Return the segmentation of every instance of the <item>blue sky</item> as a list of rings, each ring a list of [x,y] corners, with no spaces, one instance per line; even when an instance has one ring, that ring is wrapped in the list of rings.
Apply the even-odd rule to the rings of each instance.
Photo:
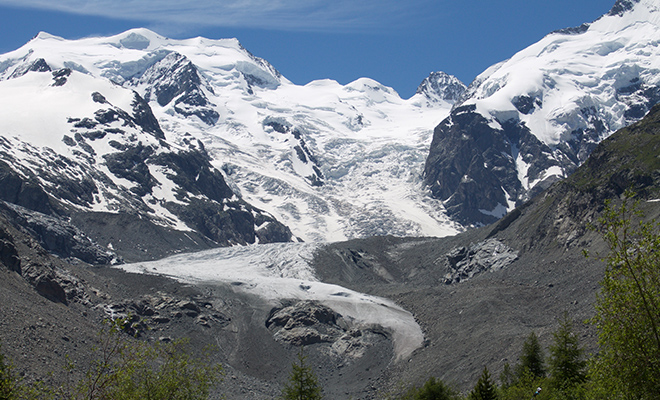
[[[70,40],[90,36],[117,34],[134,27],[146,27],[172,39],[202,36],[214,39],[236,37],[252,53],[269,61],[286,77],[297,84],[304,84],[312,80],[330,78],[345,84],[361,77],[369,77],[397,90],[403,98],[411,97],[420,82],[432,71],[444,71],[456,76],[467,84],[490,65],[506,59],[554,30],[590,22],[608,11],[616,0],[404,0],[72,0],[0,0],[0,53],[11,51],[23,45],[41,30]]]

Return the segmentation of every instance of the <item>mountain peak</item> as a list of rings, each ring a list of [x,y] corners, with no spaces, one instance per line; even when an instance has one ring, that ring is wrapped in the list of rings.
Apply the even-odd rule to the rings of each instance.
[[[32,40],[66,40],[61,37],[59,37],[43,31],[41,31],[36,35],[34,36]]]
[[[457,78],[444,72],[439,71],[437,72],[433,72],[426,78],[422,82],[417,89],[416,93],[424,95],[429,101],[434,102],[445,101],[453,103],[459,100],[459,99],[467,89],[465,85]]]
[[[641,1],[639,0],[617,0],[616,2],[608,14],[608,15],[612,16],[617,15],[621,16],[626,12],[631,10],[635,7],[633,6]]]

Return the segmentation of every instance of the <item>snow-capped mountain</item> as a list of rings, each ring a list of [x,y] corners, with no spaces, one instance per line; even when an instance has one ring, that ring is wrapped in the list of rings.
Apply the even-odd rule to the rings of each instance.
[[[597,143],[618,129],[640,119],[660,98],[660,48],[657,41],[660,36],[660,2],[656,0],[619,0],[608,14],[589,24],[554,32],[505,61],[491,67],[477,77],[453,109],[450,116],[436,128],[430,153],[425,166],[425,180],[435,198],[443,200],[449,214],[464,224],[490,223],[557,180],[565,177],[586,159]]]
[[[420,177],[434,126],[447,116],[453,103],[466,87],[456,79],[441,73],[431,75],[412,99],[402,100],[394,90],[366,77],[344,86],[329,80],[315,81],[303,86],[292,84],[270,64],[246,51],[236,39],[211,40],[202,38],[171,40],[145,29],[135,29],[113,37],[66,40],[42,32],[18,50],[0,56],[0,122],[7,173],[35,182],[46,194],[81,212],[126,213],[152,219],[164,228],[182,232],[201,232],[203,236],[221,244],[290,240],[291,236],[276,220],[289,227],[294,237],[309,241],[325,241],[384,234],[407,235],[443,235],[457,232],[461,228],[445,216],[441,202],[429,197]],[[247,212],[254,221],[237,223],[235,218],[217,215],[228,207]],[[229,228],[248,233],[225,237],[222,231]],[[207,202],[204,211],[190,212],[198,202]],[[111,245],[111,237],[99,242]]]

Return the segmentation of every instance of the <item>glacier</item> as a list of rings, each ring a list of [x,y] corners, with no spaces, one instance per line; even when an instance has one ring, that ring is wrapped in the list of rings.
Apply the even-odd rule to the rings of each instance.
[[[193,253],[176,255],[155,261],[120,265],[116,267],[129,272],[167,276],[188,284],[205,285],[226,285],[236,291],[257,296],[272,303],[273,307],[280,305],[281,300],[295,299],[300,300],[314,300],[329,307],[349,321],[354,328],[365,328],[378,326],[387,330],[391,334],[396,361],[406,359],[416,349],[422,346],[424,338],[423,332],[412,315],[390,300],[357,292],[340,286],[319,281],[309,262],[319,244],[303,243],[276,243],[222,248]]]

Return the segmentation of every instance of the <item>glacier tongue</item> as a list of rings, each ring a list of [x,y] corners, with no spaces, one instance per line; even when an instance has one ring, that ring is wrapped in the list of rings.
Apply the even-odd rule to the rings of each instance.
[[[234,290],[255,295],[273,302],[274,307],[281,300],[292,299],[317,301],[329,307],[359,327],[381,326],[390,332],[394,345],[394,351],[398,360],[406,358],[423,343],[423,333],[411,314],[389,300],[357,292],[337,285],[320,282],[309,263],[319,244],[291,243],[279,243],[221,248],[194,253],[182,254],[155,261],[122,265],[117,267],[129,272],[164,275],[190,284],[219,284],[230,285]]]

